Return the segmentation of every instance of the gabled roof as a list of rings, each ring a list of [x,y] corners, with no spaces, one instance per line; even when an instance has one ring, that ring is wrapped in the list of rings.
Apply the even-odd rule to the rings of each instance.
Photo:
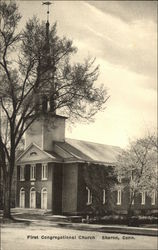
[[[58,157],[57,154],[52,152],[50,153],[41,149],[37,144],[33,143],[31,143],[19,156],[16,161],[18,163],[25,163],[42,161],[59,162],[62,160],[59,155]]]
[[[102,163],[111,164],[115,163],[118,155],[121,151],[121,148],[116,146],[107,145],[91,142],[84,141],[73,139],[67,139],[69,138],[65,139],[65,142],[55,142],[56,148],[55,146],[55,150],[57,150],[58,155],[59,155],[66,160],[65,161],[71,158],[72,160],[75,159],[78,161],[98,162]]]
[[[67,163],[72,162],[88,162],[113,165],[116,163],[116,159],[121,150],[122,149],[116,146],[106,145],[97,143],[78,140],[72,139],[68,139],[68,138],[63,142],[61,142],[57,141],[53,142],[53,149],[52,151],[48,151],[42,150],[39,146],[34,143],[30,144],[25,150],[17,159],[17,164],[20,163],[40,162],[44,161],[51,162],[59,162],[63,163],[63,162]]]

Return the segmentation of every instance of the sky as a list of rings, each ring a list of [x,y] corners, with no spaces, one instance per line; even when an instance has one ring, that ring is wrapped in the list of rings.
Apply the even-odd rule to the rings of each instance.
[[[66,137],[82,140],[91,141],[106,144],[119,146],[125,148],[128,144],[129,140],[133,140],[145,135],[157,127],[157,30],[156,1],[54,1],[50,8],[50,25],[57,21],[58,34],[72,39],[78,50],[76,57],[79,62],[89,56],[96,57],[96,64],[100,64],[100,73],[97,84],[103,83],[107,89],[110,96],[104,111],[97,114],[93,123],[85,124],[78,123],[72,126],[67,126],[66,131]],[[39,20],[46,20],[46,6],[41,5],[42,1],[18,1],[20,11],[23,17],[19,27],[22,28],[26,21],[34,15],[38,16]]]

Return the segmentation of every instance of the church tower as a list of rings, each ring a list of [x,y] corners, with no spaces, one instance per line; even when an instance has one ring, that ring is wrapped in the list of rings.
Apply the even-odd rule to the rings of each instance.
[[[43,56],[42,61],[39,66],[39,71],[42,72],[40,77],[45,79],[44,82],[43,87],[41,87],[41,92],[37,94],[39,94],[39,98],[42,111],[43,112],[51,112],[54,114],[56,113],[55,96],[56,95],[55,91],[54,74],[56,69],[52,59],[51,56],[50,46],[49,27],[50,26],[49,21],[49,7],[51,3],[49,2],[44,2],[42,3],[48,7],[47,12],[46,32],[46,37],[44,46],[43,51]]]
[[[46,33],[46,38],[44,48],[44,57],[42,62],[39,66],[39,70],[43,71],[43,69],[47,69],[44,77],[47,81],[39,93],[37,93],[37,98],[39,103],[38,110],[39,113],[39,108],[41,114],[39,118],[35,120],[26,132],[25,137],[25,148],[32,143],[36,143],[41,149],[49,151],[53,150],[53,141],[59,141],[61,142],[65,140],[65,123],[66,117],[62,116],[56,114],[55,91],[54,79],[53,78],[55,70],[54,65],[50,67],[52,63],[51,60],[50,53],[49,30],[49,8],[50,2],[45,2],[42,4],[46,4],[48,8],[47,12]],[[51,80],[51,82],[48,81]]]

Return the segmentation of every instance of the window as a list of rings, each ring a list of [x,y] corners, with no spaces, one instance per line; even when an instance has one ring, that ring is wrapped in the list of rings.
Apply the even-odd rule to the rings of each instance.
[[[20,205],[19,203],[20,207],[21,208],[25,208],[25,192],[24,188],[21,188],[20,191]]]
[[[144,190],[142,193],[141,191],[141,204],[144,205],[145,205],[145,196],[146,194]]]
[[[91,191],[87,186],[86,189],[88,193],[87,201],[87,205],[90,205],[92,202],[92,192]]]
[[[156,197],[156,193],[154,189],[152,192],[151,201],[151,205],[155,205]]]
[[[24,181],[25,180],[24,176],[24,172],[25,166],[20,166],[20,181]]]
[[[37,155],[37,152],[33,151],[34,152],[30,152],[30,156]]]
[[[121,190],[120,188],[118,191],[117,189],[117,205],[121,205],[121,193],[122,195]]]
[[[106,200],[106,196],[105,189],[103,189],[103,204],[105,204]]]
[[[42,180],[47,180],[47,176],[48,168],[47,164],[42,164]]]
[[[31,165],[30,172],[30,180],[35,180],[35,179],[36,165]]]

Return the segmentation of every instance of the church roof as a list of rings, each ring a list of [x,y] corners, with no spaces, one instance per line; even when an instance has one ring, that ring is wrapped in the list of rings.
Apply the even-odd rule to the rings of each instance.
[[[60,162],[63,160],[54,152],[50,152],[52,153],[43,150],[36,144],[35,143],[31,143],[19,156],[16,160],[17,165],[19,163],[26,163],[43,162]]]
[[[92,142],[82,141],[83,140],[69,139],[68,138],[64,140],[66,141],[64,142],[55,142],[55,149],[58,155],[59,155],[66,160],[65,161],[69,159],[73,160],[75,159],[78,161],[83,161],[94,162],[112,164],[116,162],[117,155],[121,152],[121,148],[116,146],[106,145]]]
[[[121,148],[116,146],[106,145],[92,142],[82,141],[83,140],[69,139],[68,138],[64,140],[66,141],[61,142],[57,141],[53,142],[53,146],[51,151],[42,150],[39,146],[34,143],[31,143],[20,155],[17,159],[17,163],[23,163],[40,162],[42,161],[63,163],[82,162],[90,162],[92,163],[114,165],[116,162],[117,155],[121,152]]]

